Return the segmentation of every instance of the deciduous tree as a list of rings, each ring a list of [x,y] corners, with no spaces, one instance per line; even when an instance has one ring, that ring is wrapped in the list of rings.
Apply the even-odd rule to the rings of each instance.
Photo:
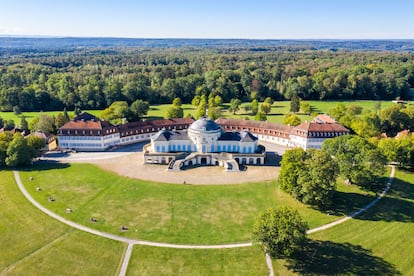
[[[269,209],[258,216],[253,228],[253,237],[262,247],[264,251],[274,258],[283,258],[291,256],[306,241],[306,232],[308,228],[307,223],[302,218],[296,210],[290,207],[280,207],[275,209]]]
[[[233,98],[230,103],[230,106],[229,111],[233,113],[233,115],[237,113],[237,111],[239,111],[241,103],[241,101],[239,99]]]
[[[7,151],[7,156],[5,160],[6,165],[13,167],[15,166],[24,165],[30,164],[32,159],[35,155],[36,153],[33,148],[32,148],[28,145],[27,141],[20,133],[16,133],[15,135],[14,133],[13,139],[8,146]]]
[[[322,149],[332,156],[334,156],[338,164],[340,174],[346,178],[349,182],[369,189],[373,183],[379,177],[383,175],[385,168],[386,159],[380,150],[374,145],[364,138],[352,135],[346,135],[326,140],[322,146]]]

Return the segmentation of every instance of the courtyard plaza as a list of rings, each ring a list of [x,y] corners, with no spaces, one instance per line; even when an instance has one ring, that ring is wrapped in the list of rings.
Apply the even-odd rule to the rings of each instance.
[[[43,156],[40,160],[54,161],[64,163],[92,163],[106,170],[111,171],[123,176],[159,182],[179,184],[237,184],[250,182],[267,181],[275,181],[280,169],[279,163],[281,156],[286,149],[285,147],[265,142],[259,142],[266,147],[266,164],[259,166],[246,166],[244,171],[236,172],[225,172],[222,167],[216,166],[206,166],[194,167],[179,171],[168,171],[166,165],[144,164],[143,159],[143,147],[145,143],[140,143],[128,146],[120,147],[112,151],[100,152],[83,152],[53,153]]]

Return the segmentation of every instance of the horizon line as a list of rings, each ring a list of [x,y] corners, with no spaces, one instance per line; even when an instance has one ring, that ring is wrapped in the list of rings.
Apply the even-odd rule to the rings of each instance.
[[[319,40],[327,40],[325,41],[334,40],[348,41],[357,40],[371,41],[376,40],[406,40],[404,41],[413,40],[414,42],[414,38],[364,38],[363,37],[357,38],[337,38],[333,37],[329,38],[306,38],[302,37],[292,38],[256,38],[230,37],[226,38],[222,37],[162,37],[139,37],[117,36],[90,36],[62,35],[37,35],[15,34],[0,34],[0,38],[6,38],[4,37],[15,38],[45,38],[43,39],[51,38],[55,38],[62,39],[66,38],[95,39],[135,39],[172,40],[176,39],[177,40],[260,40],[264,41],[279,40],[300,40],[304,41]]]

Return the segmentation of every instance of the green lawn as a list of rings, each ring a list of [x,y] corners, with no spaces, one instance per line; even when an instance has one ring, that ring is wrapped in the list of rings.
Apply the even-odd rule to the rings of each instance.
[[[335,219],[335,215],[327,216],[299,204],[288,196],[266,184],[257,184],[213,186],[191,186],[149,183],[123,178],[101,170],[91,165],[77,164],[69,167],[34,167],[35,170],[21,172],[22,178],[30,192],[45,206],[64,216],[90,226],[105,229],[104,225],[115,220],[114,216],[122,216],[124,220],[130,212],[146,223],[146,227],[156,227],[149,222],[160,224],[162,217],[146,221],[145,218],[159,212],[156,207],[168,213],[171,227],[164,232],[155,229],[161,239],[177,230],[180,221],[189,222],[199,216],[204,216],[204,221],[198,219],[200,233],[210,235],[209,240],[200,237],[194,239],[195,230],[188,226],[187,238],[194,242],[215,241],[217,232],[211,234],[201,229],[209,221],[234,227],[241,218],[248,219],[242,216],[245,205],[235,208],[243,201],[262,206],[280,201],[298,208],[302,215],[315,226]],[[414,197],[414,174],[399,171],[389,194],[365,214],[336,227],[310,235],[311,241],[294,260],[277,260],[273,262],[276,275],[305,274],[341,274],[374,275],[414,274]],[[33,207],[19,192],[10,171],[0,171],[0,210],[2,210],[0,224],[0,275],[31,275],[116,274],[125,245],[71,229],[45,215]],[[134,246],[128,275],[195,275],[267,275],[263,253],[256,247],[216,250],[185,250]],[[354,186],[340,185],[338,195],[344,199],[359,195],[362,205],[371,199],[371,194],[366,195]],[[226,204],[214,206],[214,211],[221,214],[205,216],[204,211],[225,199],[234,201],[232,215],[225,217],[228,210]],[[96,215],[99,222],[95,225],[90,224],[84,214],[94,206],[104,209],[103,216]],[[145,203],[146,215],[135,211],[136,205],[131,207],[130,202]],[[336,213],[357,208],[339,204]],[[69,201],[74,212],[70,214],[64,213]],[[119,205],[114,201],[121,194],[125,195]],[[46,200],[48,195],[55,196],[56,202],[50,202]],[[134,236],[134,226],[124,235]],[[39,192],[34,191],[36,186],[41,186],[43,190]],[[171,209],[162,207],[169,200]],[[173,208],[175,225],[171,224]],[[137,238],[146,231],[137,231]],[[190,216],[186,221],[180,216]],[[173,194],[179,200],[171,200]],[[198,208],[194,208],[194,204],[199,201]],[[186,207],[191,208],[186,212],[182,211]],[[119,233],[118,224],[114,233]],[[34,177],[33,181],[28,180],[30,176]],[[240,223],[239,228],[245,227]]]
[[[360,100],[358,101],[308,101],[312,108],[313,112],[320,113],[327,113],[330,108],[335,107],[339,102],[347,106],[354,105],[358,105],[368,110],[372,110],[378,101],[366,101]],[[289,113],[290,107],[290,101],[275,101],[272,106],[272,110],[267,116],[268,122],[283,123],[284,117],[285,114]],[[253,121],[255,117],[245,111],[244,106],[250,105],[250,103],[243,103],[238,111],[235,115],[228,111],[229,104],[223,104],[222,109],[224,117],[243,118],[241,119],[248,118]],[[155,118],[159,119],[164,117],[168,108],[172,105],[158,105],[152,106],[147,115],[147,118]],[[190,114],[194,116],[197,112],[197,108],[188,104],[182,105],[184,112],[184,117]],[[310,120],[314,117],[299,113],[297,114],[301,119],[303,121]],[[390,101],[381,101],[381,108],[387,108],[394,104]]]
[[[318,274],[322,272],[320,267],[318,271],[317,265],[324,259],[325,263],[323,273],[333,274],[345,271],[350,274],[389,275],[400,273],[404,275],[414,275],[414,174],[398,170],[391,189],[387,196],[366,213],[357,218],[340,225],[324,231],[312,234],[311,238],[315,240],[315,247],[314,257],[305,264],[300,264],[305,268],[301,271],[312,274]]]
[[[0,275],[77,275],[81,274],[88,275],[112,275],[116,274],[125,246],[124,244],[74,230],[50,218],[30,204],[21,194],[16,185],[11,171],[0,171],[0,242],[1,246],[0,255]]]
[[[346,106],[353,105],[358,105],[370,110],[374,107],[377,101],[369,101],[359,100],[357,101],[308,101],[312,108],[313,112],[320,113],[326,113],[330,108],[335,107],[338,103],[342,103]],[[285,114],[289,113],[290,105],[290,101],[274,101],[271,112],[266,116],[269,122],[283,123],[284,117]],[[167,109],[172,105],[168,104],[162,105],[154,105],[150,107],[150,109],[145,117],[147,119],[161,119],[165,117]],[[222,109],[224,117],[243,118],[248,118],[252,121],[255,117],[245,111],[243,106],[250,105],[250,103],[243,103],[239,111],[234,115],[228,111],[229,104],[223,104]],[[37,117],[41,113],[53,116],[55,116],[63,111],[50,111],[46,112],[22,112],[28,122]],[[20,124],[20,115],[16,115],[12,112],[0,112],[0,118],[8,120],[12,119],[16,124]],[[184,110],[184,117],[190,115],[195,116],[198,109],[190,104],[183,104],[182,106]],[[299,113],[297,114],[301,119],[302,121],[311,120],[312,116]],[[394,104],[390,101],[381,101],[381,108],[386,108]],[[99,117],[102,110],[84,110]],[[73,112],[69,112],[70,116],[73,116]]]
[[[255,247],[229,249],[199,250],[161,248],[141,246],[134,246],[127,274],[130,275],[221,275],[267,275],[267,269],[264,255],[260,248]]]
[[[30,193],[44,206],[69,219],[104,231],[135,238],[155,241],[188,244],[213,244],[250,241],[251,237],[251,228],[258,213],[270,207],[281,205],[288,205],[298,209],[307,220],[311,228],[330,222],[347,213],[364,205],[373,199],[369,196],[362,196],[362,191],[354,191],[337,193],[343,202],[352,197],[360,197],[359,206],[348,204],[338,204],[338,209],[328,211],[330,215],[320,212],[298,202],[277,188],[274,182],[244,184],[238,185],[199,185],[183,185],[154,183],[141,180],[124,178],[113,173],[104,171],[93,165],[85,164],[59,165],[46,165],[34,166],[32,171],[21,171],[21,177]],[[119,232],[122,225],[128,226],[129,232]],[[93,224],[88,221],[92,216],[97,218],[98,222]],[[42,188],[42,192],[35,192],[38,185]],[[71,208],[73,213],[65,213],[66,208]],[[49,196],[55,198],[54,202],[47,201]],[[34,181],[29,181],[29,177],[34,177]]]
[[[55,116],[60,113],[63,113],[63,111],[48,111],[46,112],[23,112],[19,115],[16,115],[12,112],[0,112],[0,117],[4,120],[14,120],[14,121],[16,125],[20,124],[22,114],[28,122],[37,117],[41,114],[46,114],[50,116]],[[85,110],[85,111],[95,115],[99,116],[102,111],[100,110]],[[68,112],[69,116],[73,117],[75,116],[73,112]]]

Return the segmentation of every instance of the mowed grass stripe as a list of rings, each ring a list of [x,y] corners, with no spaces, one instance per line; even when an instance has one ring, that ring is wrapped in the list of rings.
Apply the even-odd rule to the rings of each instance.
[[[121,243],[98,237],[72,229],[50,218],[30,204],[19,191],[15,182],[11,171],[0,171],[0,242],[1,246],[0,255],[0,275],[66,275],[83,274],[88,275],[115,274],[118,268],[125,245]]]

